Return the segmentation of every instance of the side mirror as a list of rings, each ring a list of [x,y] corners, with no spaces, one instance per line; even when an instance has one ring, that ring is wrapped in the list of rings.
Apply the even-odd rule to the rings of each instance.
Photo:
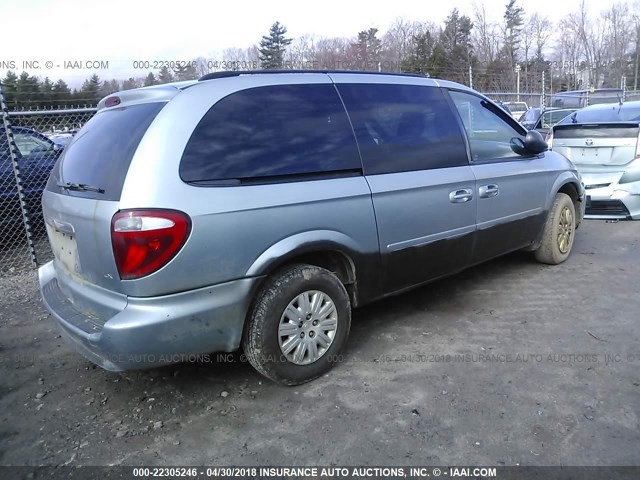
[[[531,154],[538,154],[548,150],[548,146],[541,133],[535,130],[531,130],[527,132],[524,141],[524,146],[527,152]]]

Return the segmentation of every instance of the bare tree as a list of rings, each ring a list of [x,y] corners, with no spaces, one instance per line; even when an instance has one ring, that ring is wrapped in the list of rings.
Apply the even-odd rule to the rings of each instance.
[[[579,88],[578,79],[578,73],[583,67],[583,53],[584,51],[580,37],[580,25],[576,14],[571,14],[559,23],[559,30],[561,33],[555,53],[552,57],[550,64],[551,82],[550,86],[553,91],[554,83],[554,77],[557,76],[559,80],[566,81],[568,88],[575,89]]]
[[[197,76],[201,77],[213,71],[212,65],[206,58],[201,56],[194,59],[196,72]]]
[[[287,68],[302,69],[310,69],[314,68],[315,46],[315,38],[311,35],[304,35],[301,37],[294,39],[287,49],[285,56],[285,60]]]
[[[394,66],[393,70],[400,70],[400,66],[401,62],[409,57],[415,48],[415,37],[428,31],[435,35],[439,31],[439,27],[432,22],[421,22],[408,20],[404,18],[398,17],[392,24],[382,38],[382,58],[385,63]]]
[[[349,39],[341,38],[327,38],[318,40],[316,44],[315,57],[316,62],[320,67],[322,69],[331,69],[340,68],[341,62],[345,62],[347,50],[351,42]]]
[[[551,36],[552,25],[548,18],[535,13],[526,20],[523,30],[522,51],[524,57],[525,81],[525,89],[538,88],[542,63],[544,60],[544,50]]]
[[[583,48],[588,71],[588,80],[590,85],[596,88],[601,87],[604,81],[604,74],[607,45],[606,47],[607,20],[603,15],[597,16],[593,19],[590,19],[584,0],[582,0],[577,14],[574,20],[578,22],[577,29]]]
[[[472,40],[474,47],[474,51],[480,63],[486,65],[496,60],[498,52],[501,46],[498,26],[488,20],[487,13],[484,4],[479,5],[475,4],[474,6]]]
[[[628,65],[628,54],[633,37],[633,32],[632,21],[627,3],[617,2],[603,15],[606,21],[607,35],[606,41],[608,61],[605,70],[609,79],[609,83],[615,85],[620,85],[621,80],[624,75]]]
[[[536,58],[541,59],[544,57],[544,50],[547,46],[551,38],[554,27],[553,22],[546,16],[542,16],[536,13],[531,17],[532,31],[535,39],[534,43],[535,49],[535,54]]]

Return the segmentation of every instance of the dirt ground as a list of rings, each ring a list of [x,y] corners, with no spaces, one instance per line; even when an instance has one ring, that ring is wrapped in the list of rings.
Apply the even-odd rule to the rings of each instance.
[[[357,310],[344,361],[325,377],[300,387],[284,388],[262,378],[238,357],[211,356],[212,362],[172,366],[157,370],[113,374],[95,367],[65,345],[40,300],[34,271],[27,271],[0,278],[0,465],[230,465],[462,465],[640,465],[640,223],[587,221],[577,234],[574,250],[568,262],[556,267],[538,265],[525,253],[513,254],[439,282]]]

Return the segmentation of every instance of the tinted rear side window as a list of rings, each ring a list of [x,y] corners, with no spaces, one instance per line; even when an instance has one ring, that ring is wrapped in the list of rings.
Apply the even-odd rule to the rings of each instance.
[[[105,200],[119,200],[126,175],[133,156],[144,134],[165,103],[149,103],[125,107],[108,109],[97,114],[88,122],[65,148],[64,152],[53,171],[46,189],[75,196]],[[69,191],[61,189],[58,185],[66,182],[84,184],[103,189],[105,193]]]
[[[237,181],[279,176],[362,170],[354,136],[342,104],[333,85],[327,84],[308,85],[282,85],[253,88],[232,94],[219,101],[207,112],[194,131],[185,149],[180,166],[180,177],[187,182],[210,182],[229,180]]]
[[[347,108],[356,133],[366,174],[375,174],[430,169],[468,165],[468,161],[463,134],[441,88],[407,85],[367,84],[339,84],[338,89]]]

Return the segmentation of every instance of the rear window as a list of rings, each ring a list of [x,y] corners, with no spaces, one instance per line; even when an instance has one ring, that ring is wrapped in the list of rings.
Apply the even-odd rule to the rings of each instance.
[[[71,195],[104,200],[119,200],[126,175],[133,156],[144,134],[165,103],[149,103],[109,109],[97,114],[88,122],[65,148],[64,152],[53,171],[47,186],[48,190]],[[63,189],[58,186],[66,183],[84,184],[104,190],[104,193],[85,191],[72,191]]]
[[[281,85],[252,88],[229,95],[218,102],[207,112],[194,131],[185,149],[179,169],[182,180],[186,182],[214,183],[219,182],[235,184],[244,181],[266,181],[274,177],[342,172],[361,172],[361,167],[356,142],[343,106],[333,84],[313,84],[309,85]]]
[[[627,105],[612,104],[605,107],[587,108],[579,110],[568,116],[558,123],[558,125],[577,123],[590,123],[611,122],[640,121],[640,105],[629,106]]]

